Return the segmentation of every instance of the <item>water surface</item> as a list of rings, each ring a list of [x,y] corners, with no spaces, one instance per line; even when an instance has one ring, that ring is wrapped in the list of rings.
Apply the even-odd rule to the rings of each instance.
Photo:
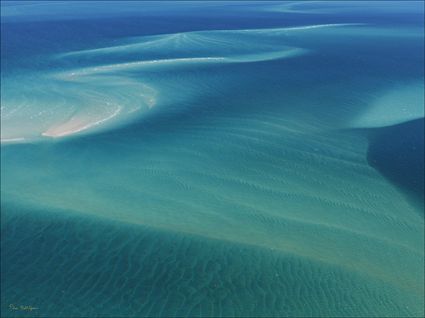
[[[188,2],[103,2],[66,2],[2,2],[1,163],[1,233],[2,317],[80,317],[203,316],[350,317],[381,316],[414,317],[424,315],[424,273],[423,154],[423,8],[419,2],[392,2],[390,7],[376,2],[349,3],[211,2],[205,4]]]

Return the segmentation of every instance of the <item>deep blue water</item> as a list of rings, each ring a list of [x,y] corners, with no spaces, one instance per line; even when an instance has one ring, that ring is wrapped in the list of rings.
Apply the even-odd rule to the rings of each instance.
[[[375,136],[372,131],[372,139],[368,154],[368,160],[370,164],[406,192],[406,195],[413,196],[422,207],[424,203],[424,118],[416,120],[382,129],[377,131]]]
[[[424,316],[423,108],[424,64],[424,11],[422,2],[124,2],[2,2],[1,23],[1,317],[216,317],[341,317]]]

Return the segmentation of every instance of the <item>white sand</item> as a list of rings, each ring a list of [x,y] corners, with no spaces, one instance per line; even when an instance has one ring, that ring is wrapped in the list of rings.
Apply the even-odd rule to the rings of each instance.
[[[57,137],[61,137],[77,133],[101,124],[109,120],[118,115],[121,110],[121,107],[118,107],[113,113],[105,117],[99,119],[95,119],[87,117],[75,116],[66,122],[57,126],[53,126],[46,131],[42,133],[43,136],[56,138]]]

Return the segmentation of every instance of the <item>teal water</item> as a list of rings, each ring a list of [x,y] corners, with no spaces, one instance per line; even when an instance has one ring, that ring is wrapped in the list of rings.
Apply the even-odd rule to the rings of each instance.
[[[417,195],[423,188],[423,153],[420,136],[423,120],[423,9],[419,3],[393,3],[404,15],[374,3],[361,8],[342,3],[289,6],[285,3],[109,3],[100,9],[97,3],[75,3],[71,11],[65,3],[6,3],[2,5],[2,58],[1,233],[2,317],[17,317],[268,316],[285,317],[374,316],[416,317],[424,314],[424,238],[423,197]]]

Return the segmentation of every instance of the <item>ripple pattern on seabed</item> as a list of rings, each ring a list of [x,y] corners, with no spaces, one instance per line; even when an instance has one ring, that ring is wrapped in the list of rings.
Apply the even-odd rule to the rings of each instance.
[[[56,59],[73,65],[73,59],[83,60],[82,65],[45,74],[34,95],[27,93],[15,101],[16,96],[6,94],[5,131],[10,131],[8,138],[36,139],[37,134],[58,137],[101,127],[102,133],[56,142],[3,146],[2,151],[2,184],[8,185],[2,192],[2,257],[8,261],[2,269],[9,279],[2,289],[2,304],[31,300],[40,310],[38,315],[181,316],[349,316],[384,315],[415,316],[423,314],[423,219],[396,188],[367,164],[366,157],[368,141],[358,130],[339,130],[352,124],[332,120],[352,106],[328,102],[313,121],[302,107],[314,109],[314,90],[308,97],[287,95],[283,106],[260,92],[272,92],[282,98],[281,85],[263,88],[252,85],[252,92],[225,91],[223,87],[231,83],[241,83],[253,71],[240,68],[252,63],[258,79],[291,56],[294,65],[301,57],[314,59],[315,50],[290,45],[292,41],[317,32],[323,36],[336,29],[359,30],[363,25],[326,25],[284,29],[193,32],[133,39],[120,46],[61,54]],[[21,131],[13,131],[12,122],[38,115],[39,121]],[[136,99],[146,111],[146,117],[127,123],[137,110]],[[340,111],[337,115],[324,113],[336,105]],[[294,80],[299,91],[310,84]],[[41,102],[54,108],[41,114]],[[10,82],[10,91],[26,78]],[[99,56],[108,63],[96,65]],[[291,107],[294,98],[301,110]]]
[[[165,232],[127,224],[107,222],[79,215],[70,216],[65,210],[62,214],[30,211],[14,208],[13,216],[9,216],[7,205],[2,227],[8,234],[2,242],[2,252],[9,257],[5,269],[14,285],[6,284],[2,286],[2,303],[28,303],[28,294],[32,294],[31,305],[39,309],[30,313],[39,317],[99,316],[109,317],[144,316],[176,317],[181,316],[338,316],[395,314],[410,315],[415,305],[410,299],[384,282],[374,281],[334,266],[327,266],[321,262],[292,256],[273,249],[267,249],[210,239],[169,231]],[[404,305],[401,309],[393,300],[395,296],[404,300]],[[16,312],[17,317],[26,315]]]
[[[238,123],[238,127],[229,128],[229,118],[223,118],[212,126],[195,124],[192,128],[185,123],[169,132],[146,133],[142,135],[144,142],[132,141],[134,152],[122,147],[119,154],[109,154],[110,145],[122,143],[123,138],[142,138],[125,134],[117,139],[93,137],[101,146],[95,158],[108,158],[105,163],[93,162],[93,154],[80,154],[76,163],[70,154],[75,151],[73,144],[59,144],[45,148],[40,154],[31,147],[16,154],[5,152],[3,159],[10,167],[21,166],[19,157],[25,158],[31,151],[35,171],[5,172],[2,176],[6,183],[12,176],[15,180],[4,193],[10,201],[18,195],[21,201],[33,206],[44,206],[48,209],[73,209],[116,220],[177,232],[184,236],[192,233],[207,240],[216,239],[256,250],[268,250],[313,264],[319,263],[324,268],[333,268],[377,284],[386,284],[391,292],[388,301],[398,303],[400,293],[410,295],[410,299],[419,299],[422,292],[420,282],[423,254],[421,245],[422,221],[400,194],[371,168],[353,146],[362,143],[362,139],[345,136],[346,143],[334,144],[343,136],[309,135],[309,142],[299,143],[307,137],[292,127],[294,132],[288,133],[288,124],[263,114],[263,118],[232,118],[232,124]],[[44,158],[45,150],[50,158],[45,184],[27,182],[30,174],[34,180],[40,180],[46,169]],[[53,190],[59,186],[56,180],[66,178],[68,186],[60,197]],[[410,303],[410,309],[398,308],[398,312],[419,312],[420,300]],[[94,140],[74,141],[79,145],[76,149],[87,149]],[[108,172],[103,171],[112,161],[116,170]],[[89,175],[74,174],[84,166]],[[21,195],[22,182],[26,182],[27,193]],[[236,155],[244,156],[237,163],[230,159]],[[64,175],[63,166],[72,167]],[[95,176],[95,181],[84,181]],[[282,141],[282,128],[286,137]]]

